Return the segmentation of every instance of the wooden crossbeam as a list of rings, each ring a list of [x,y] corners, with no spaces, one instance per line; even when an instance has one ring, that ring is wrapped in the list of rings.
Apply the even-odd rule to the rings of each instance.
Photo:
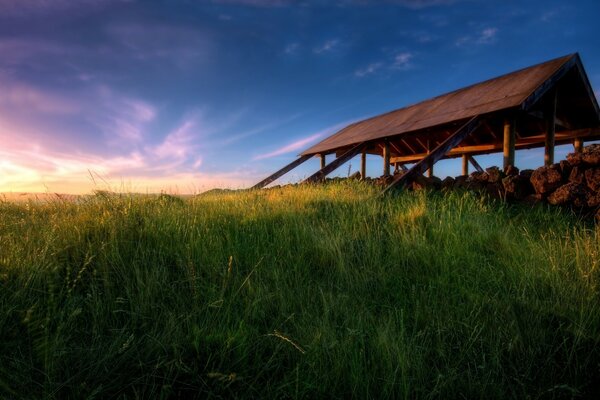
[[[256,184],[250,189],[258,189],[262,188],[266,186],[277,179],[298,166],[306,161],[312,157],[312,155],[305,155],[300,157],[291,163],[282,168],[268,177]]]
[[[456,147],[449,152],[446,156],[448,158],[458,157],[464,154],[486,154],[500,152],[503,150],[503,143],[491,143],[489,144],[473,145]],[[587,128],[568,131],[555,132],[556,145],[568,143],[572,143],[574,139],[578,137],[583,138],[588,138],[585,140],[593,140],[600,139],[600,128]],[[523,149],[528,149],[538,147],[544,147],[545,143],[545,134],[539,134],[531,136],[517,138],[515,145],[516,150]],[[409,163],[417,161],[425,157],[428,153],[420,153],[406,156],[392,157],[391,162]]]
[[[411,169],[404,174],[395,178],[383,192],[384,193],[396,186],[404,186],[411,182],[417,177],[423,174],[426,169],[442,158],[453,148],[459,144],[478,127],[481,122],[479,116],[475,116],[457,130],[426,156],[415,164]]]
[[[332,172],[344,163],[363,151],[366,146],[364,142],[356,145],[347,151],[330,163],[323,168],[318,171],[314,174],[304,180],[303,183],[317,182],[323,180],[326,176]]]
[[[483,169],[473,156],[469,155],[467,155],[467,157],[469,161],[478,172],[483,172]]]

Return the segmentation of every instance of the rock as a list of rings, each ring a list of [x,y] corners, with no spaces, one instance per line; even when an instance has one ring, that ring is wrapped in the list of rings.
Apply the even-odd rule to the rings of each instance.
[[[530,180],[537,194],[546,194],[553,191],[558,188],[561,184],[562,176],[557,165],[555,163],[554,165],[541,167],[535,170],[532,174]]]
[[[561,172],[562,178],[563,181],[567,181],[570,175],[572,167],[571,166],[566,160],[561,160],[559,163],[559,168]]]
[[[508,198],[519,200],[524,199],[527,195],[532,194],[533,190],[530,182],[528,178],[522,176],[516,175],[510,175],[501,180],[505,191]]]
[[[592,144],[585,147],[580,155],[582,162],[590,166],[600,166],[600,144]]]
[[[570,182],[566,184],[561,186],[548,196],[547,200],[549,204],[556,205],[565,205],[573,202],[577,199],[580,200],[585,199],[586,195],[586,191],[584,186],[580,184]]]
[[[480,172],[476,171],[472,173],[471,173],[468,179],[469,182],[478,182],[482,183],[487,182],[489,177],[487,173],[485,172]]]
[[[488,180],[486,180],[490,183],[500,183],[502,179],[502,172],[498,167],[494,166],[485,169],[486,172],[488,176]]]
[[[582,184],[585,182],[584,170],[583,170],[582,166],[573,166],[571,170],[568,180],[570,182]]]
[[[596,223],[600,224],[600,210],[599,208],[596,212],[595,217],[595,219]]]
[[[356,173],[351,174],[348,178],[349,179],[356,180],[360,180],[361,178],[361,173],[358,171],[354,172]]]
[[[592,208],[600,207],[600,192],[588,192],[586,199],[586,206]]]
[[[467,187],[467,183],[468,177],[467,175],[460,175],[462,176],[457,176],[454,181],[454,187],[457,188],[463,188]]]
[[[519,169],[516,167],[512,165],[508,165],[504,170],[504,174],[507,176],[515,176],[519,175]]]
[[[431,177],[426,177],[421,175],[414,180],[412,186],[413,190],[417,190],[432,189],[437,190],[441,189],[442,183],[441,179],[435,176]]]
[[[443,190],[447,190],[452,189],[455,185],[455,179],[449,176],[448,175],[441,183],[441,187]]]
[[[600,191],[600,168],[593,168],[585,171],[584,176],[585,174],[585,179],[588,187],[593,191]]]
[[[501,182],[497,182],[493,183],[487,183],[485,187],[486,190],[488,194],[492,196],[492,197],[501,198],[504,196],[504,190],[503,186]]]
[[[572,166],[578,166],[582,164],[582,160],[581,155],[580,153],[569,153],[566,157],[568,163]]]
[[[530,179],[531,175],[533,174],[534,170],[530,169],[520,170],[519,176],[522,176],[528,179]]]

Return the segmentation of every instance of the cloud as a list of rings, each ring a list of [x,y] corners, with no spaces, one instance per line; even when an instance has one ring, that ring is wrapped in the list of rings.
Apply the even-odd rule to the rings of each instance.
[[[336,48],[337,48],[340,42],[339,39],[332,39],[326,41],[322,44],[318,46],[313,49],[313,52],[317,54],[327,53],[332,51]]]
[[[317,133],[298,140],[268,153],[258,155],[253,158],[253,160],[260,160],[274,157],[290,153],[295,152],[305,147],[310,143],[314,142],[322,136],[322,133]]]
[[[193,143],[196,136],[195,132],[197,123],[195,116],[190,118],[186,118],[174,131],[170,132],[158,146],[149,149],[151,153],[160,159],[174,159],[178,160],[182,163],[186,161],[190,153],[194,151],[196,146]]]
[[[498,31],[498,29],[496,28],[491,27],[483,30],[481,32],[479,36],[476,41],[477,43],[484,44],[491,43],[495,38]]]
[[[299,48],[299,44],[297,43],[291,43],[287,45],[286,45],[284,49],[284,53],[287,54],[295,54]]]
[[[37,15],[58,12],[63,12],[66,10],[76,10],[80,12],[87,9],[94,9],[107,4],[116,2],[119,0],[80,0],[76,1],[68,0],[0,0],[0,14],[12,16],[20,16]]]
[[[61,114],[73,114],[79,111],[79,106],[74,102],[64,97],[48,91],[33,87],[25,83],[14,81],[10,81],[0,78],[0,103],[5,109],[20,110],[26,109],[28,113]]]
[[[474,36],[469,35],[460,37],[455,41],[455,45],[459,47],[467,46],[472,44],[476,44],[481,45],[494,43],[496,40],[498,29],[494,27],[490,27],[483,29]]]
[[[370,64],[363,68],[357,69],[355,72],[355,76],[360,77],[362,77],[373,74],[377,71],[383,66],[383,62],[375,62]]]
[[[395,69],[399,69],[403,70],[411,67],[411,63],[409,62],[413,59],[413,54],[409,52],[404,52],[396,55],[395,54],[394,60],[392,66]]]
[[[345,121],[335,124],[294,142],[273,151],[253,157],[254,161],[273,157],[297,151],[306,147],[311,143],[322,137],[330,136],[330,135],[348,125],[361,119],[359,118]]]
[[[355,70],[354,75],[355,77],[362,78],[370,75],[374,75],[380,71],[387,70],[406,70],[411,68],[412,66],[411,60],[414,58],[414,54],[410,52],[403,52],[394,54],[390,59],[384,61],[372,62],[365,67]]]

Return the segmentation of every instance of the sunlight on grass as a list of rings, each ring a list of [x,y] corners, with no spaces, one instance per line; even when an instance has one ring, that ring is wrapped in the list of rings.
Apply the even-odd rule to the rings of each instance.
[[[261,191],[213,192],[183,200],[171,195],[142,196],[101,193],[78,202],[0,202],[0,395],[9,398],[147,398],[162,397],[311,398],[566,397],[596,393],[600,358],[599,229],[556,209],[504,205],[468,193],[399,193],[380,198],[376,188],[353,181],[336,184],[281,188]]]

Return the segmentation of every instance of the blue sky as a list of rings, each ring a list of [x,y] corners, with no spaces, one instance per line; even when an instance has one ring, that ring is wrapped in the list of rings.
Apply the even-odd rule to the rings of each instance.
[[[0,191],[19,191],[84,193],[99,188],[141,191],[199,192],[216,186],[233,188],[246,187],[293,160],[298,153],[352,121],[398,108],[516,69],[578,51],[597,94],[600,88],[600,1],[568,1],[391,0],[374,2],[357,0],[321,1],[256,0],[171,1],[67,0],[0,0]],[[517,165],[524,168],[543,164],[540,150],[517,152]],[[318,169],[317,159],[287,175],[283,182],[304,177]],[[436,176],[460,174],[458,162],[444,161],[436,165]],[[381,158],[369,157],[369,173],[381,174]],[[496,155],[480,158],[483,165],[501,164]],[[341,176],[357,169],[356,161],[339,169]],[[564,147],[556,150],[558,159],[571,149]]]

